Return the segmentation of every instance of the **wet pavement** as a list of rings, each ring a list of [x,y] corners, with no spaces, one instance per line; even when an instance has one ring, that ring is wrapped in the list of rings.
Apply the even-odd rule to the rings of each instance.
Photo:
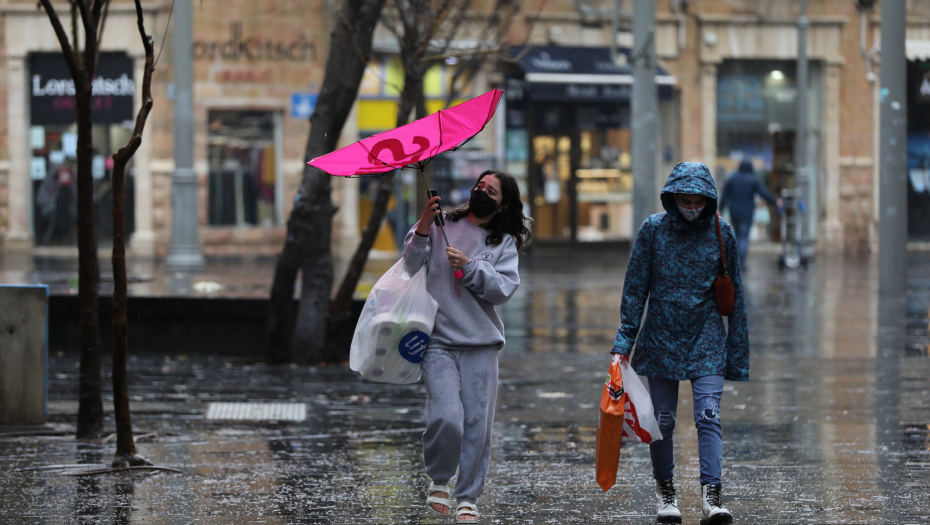
[[[452,522],[426,511],[420,441],[425,393],[422,384],[402,386],[366,382],[345,367],[274,367],[238,358],[195,355],[150,355],[130,357],[130,393],[139,452],[159,465],[178,468],[187,474],[141,473],[75,478],[56,470],[17,470],[56,465],[109,463],[115,444],[77,442],[70,436],[0,436],[0,523],[427,524]],[[875,258],[818,259],[810,269],[779,272],[775,253],[751,250],[745,281],[750,312],[751,381],[726,385],[721,411],[724,421],[724,502],[742,524],[930,524],[930,252],[910,252],[908,297],[878,301]],[[478,503],[484,523],[516,524],[611,523],[654,523],[651,467],[646,445],[622,449],[617,485],[605,495],[595,483],[593,469],[597,403],[617,325],[625,256],[604,256],[524,258],[521,273],[523,282],[516,296],[502,309],[509,343],[501,355],[500,385],[489,481]],[[684,523],[698,524],[700,515],[696,434],[689,417],[690,389],[683,387],[676,436],[676,474]],[[72,432],[76,410],[77,356],[51,351],[49,378],[49,428]],[[208,402],[271,401],[307,403],[305,422],[224,422],[205,419]]]

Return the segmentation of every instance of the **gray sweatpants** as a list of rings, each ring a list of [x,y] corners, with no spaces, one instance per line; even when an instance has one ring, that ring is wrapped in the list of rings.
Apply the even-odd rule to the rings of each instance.
[[[426,430],[423,436],[425,469],[432,481],[438,484],[447,484],[458,468],[459,473],[454,489],[454,495],[458,502],[475,502],[482,493],[489,465],[491,446],[491,437],[498,383],[498,347],[490,347],[461,350],[449,350],[430,345],[425,352],[422,363],[422,372],[427,390],[425,414]]]

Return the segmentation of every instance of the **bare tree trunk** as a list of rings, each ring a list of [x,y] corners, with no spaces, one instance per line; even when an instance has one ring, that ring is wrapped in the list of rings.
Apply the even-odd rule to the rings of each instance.
[[[40,0],[54,29],[70,72],[74,81],[78,138],[77,143],[77,187],[79,274],[79,295],[78,302],[80,326],[79,342],[80,346],[79,405],[76,437],[81,438],[92,438],[100,436],[103,430],[103,412],[101,395],[99,320],[97,307],[99,274],[99,266],[94,228],[94,195],[92,171],[93,148],[92,139],[91,83],[95,70],[98,47],[98,31],[102,8],[107,1],[101,0],[88,7],[83,0],[74,0],[71,5],[75,23],[74,35],[77,39],[76,16],[79,12],[85,35],[83,54],[77,55],[50,0]]]
[[[333,279],[333,264],[330,243],[331,239],[332,217],[336,210],[331,201],[331,183],[329,175],[305,165],[302,182],[294,208],[288,220],[286,241],[277,259],[269,304],[267,357],[269,361],[279,363],[297,360],[308,363],[318,363],[326,344],[327,315]],[[339,20],[334,29],[323,83],[314,113],[310,119],[311,127],[305,154],[305,162],[335,149],[341,131],[357,95],[358,87],[370,56],[373,32],[385,0],[343,0]],[[300,305],[295,320],[293,295],[298,268],[303,274]]]
[[[372,247],[385,216],[390,198],[393,192],[393,171],[380,178],[378,190],[372,212],[359,245],[349,265],[346,276],[330,306],[329,314],[331,319],[331,340],[345,329],[345,324],[351,321],[349,314],[352,298]],[[405,72],[405,82],[398,105],[396,123],[397,127],[407,124],[412,110],[417,106],[419,97],[422,92],[423,78],[429,65],[420,61],[418,56],[420,34],[414,29],[407,26],[402,46],[402,56]]]
[[[113,241],[112,260],[114,283],[112,302],[113,353],[112,374],[116,423],[116,453],[111,467],[120,468],[152,464],[137,453],[134,442],[129,404],[127,372],[128,343],[127,294],[127,275],[125,257],[125,176],[126,166],[141,144],[141,136],[153,103],[151,92],[152,73],[154,68],[154,50],[152,38],[145,33],[141,0],[135,0],[138,27],[145,50],[146,58],[142,88],[142,105],[137,115],[133,133],[128,143],[113,155],[112,188]]]
[[[97,437],[102,434],[103,414],[101,395],[99,320],[98,311],[99,264],[94,228],[94,193],[91,163],[93,157],[91,99],[91,85],[89,79],[94,70],[85,66],[85,70],[90,69],[79,81],[75,78],[77,122],[77,199],[79,267],[78,298],[80,322],[80,372],[79,407],[77,436],[87,438]]]
[[[111,258],[113,270],[112,321],[113,340],[112,377],[117,436],[117,456],[132,456],[136,454],[132,430],[129,406],[127,372],[128,342],[127,295],[127,277],[125,257],[125,192],[124,176],[127,159],[120,154],[133,146],[126,146],[114,155],[114,167],[112,171],[112,197],[113,245]]]

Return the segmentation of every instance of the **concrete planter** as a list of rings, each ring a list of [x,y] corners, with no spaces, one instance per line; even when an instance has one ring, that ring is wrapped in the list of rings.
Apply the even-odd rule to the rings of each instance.
[[[41,425],[46,423],[47,379],[47,324],[48,287],[43,285],[0,286],[0,425]]]

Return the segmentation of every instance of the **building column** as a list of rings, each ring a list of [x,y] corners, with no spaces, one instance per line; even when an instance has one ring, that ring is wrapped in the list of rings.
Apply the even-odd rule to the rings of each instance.
[[[703,161],[713,173],[715,168],[717,154],[716,149],[716,112],[717,102],[716,98],[717,78],[717,64],[710,63],[701,65],[701,101],[702,107],[701,130],[701,152]]]
[[[840,217],[840,206],[841,202],[840,187],[840,141],[841,65],[828,63],[825,68],[824,83],[824,99],[822,119],[823,161],[824,176],[822,181],[824,218],[820,226],[820,247],[830,253],[837,253],[843,250],[844,241],[843,229]]]
[[[142,135],[142,141],[134,156],[134,172],[135,230],[130,239],[129,245],[132,255],[144,257],[155,257],[155,236],[153,226],[153,207],[151,157],[153,128],[151,114],[146,128]],[[142,104],[142,90],[145,62],[145,58],[136,56],[134,60],[134,80],[136,87],[134,97],[134,108],[138,111]]]
[[[31,179],[29,173],[29,119],[27,113],[28,102],[26,65],[24,56],[8,56],[6,69],[8,106],[7,110],[8,146],[10,160],[8,176],[8,199],[9,223],[4,243],[5,248],[31,248],[33,244],[31,215],[32,205]]]

